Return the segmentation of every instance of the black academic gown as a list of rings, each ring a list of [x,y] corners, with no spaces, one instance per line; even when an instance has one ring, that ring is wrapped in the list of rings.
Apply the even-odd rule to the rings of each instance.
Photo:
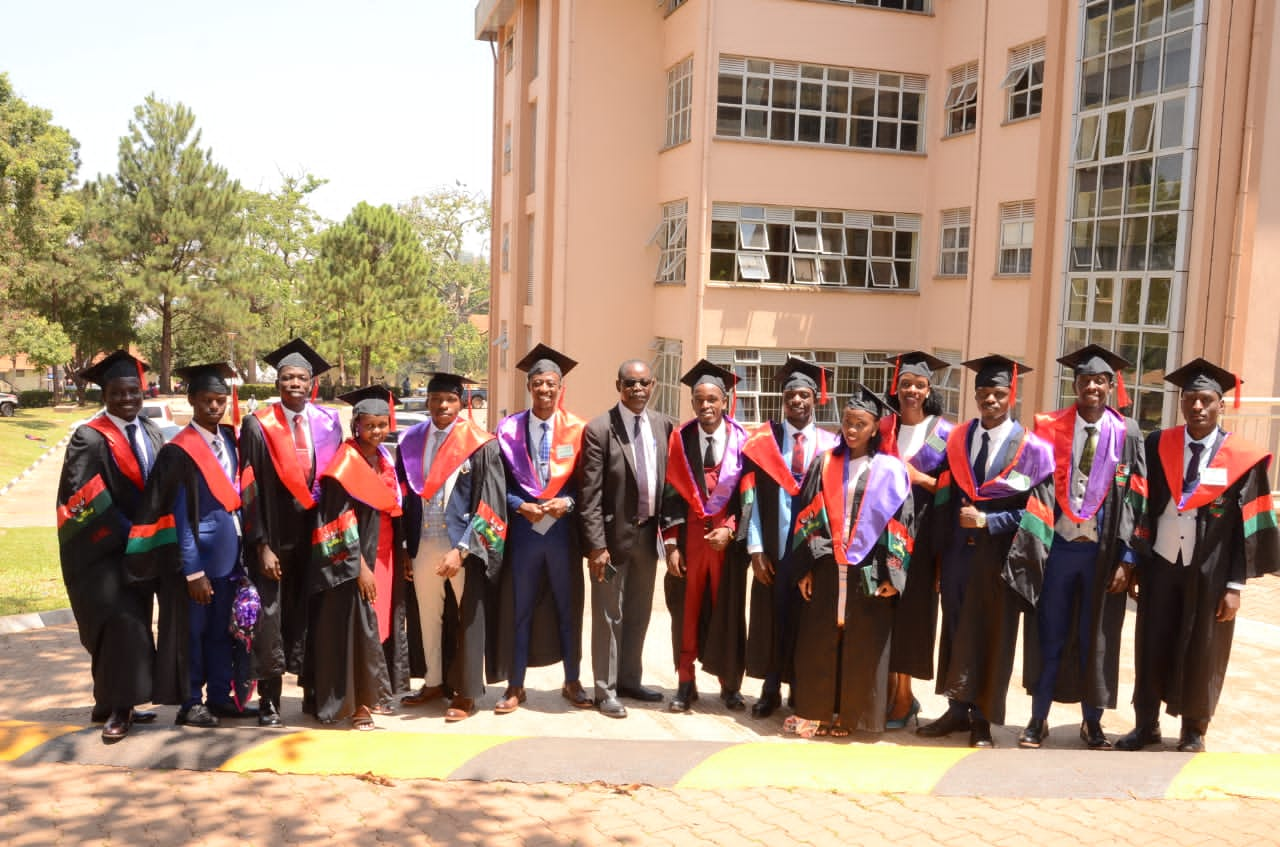
[[[460,474],[452,496],[466,498],[466,511],[472,518],[473,529],[482,503],[491,510],[492,519],[484,522],[495,541],[479,546],[473,545],[463,562],[464,577],[463,598],[460,609],[450,584],[446,583],[443,638],[442,643],[444,683],[458,697],[477,699],[485,693],[484,662],[489,612],[489,587],[496,583],[502,564],[505,535],[505,480],[498,441],[490,440],[469,455],[470,466],[466,474]],[[402,453],[398,452],[396,463],[397,476],[405,487],[403,526],[408,554],[411,560],[417,555],[422,529],[422,499],[408,486]],[[426,667],[424,662],[414,675],[421,676]],[[418,632],[415,621],[410,621],[410,632]],[[416,603],[408,603],[409,610],[416,610]],[[422,662],[420,646],[417,661]]]
[[[797,581],[807,574],[812,574],[812,598],[800,608],[796,628],[794,696],[796,714],[805,719],[829,722],[838,714],[842,726],[858,731],[883,732],[887,713],[890,647],[897,599],[877,597],[867,588],[868,580],[876,585],[892,580],[888,560],[890,554],[881,530],[881,539],[862,560],[849,566],[843,629],[838,625],[839,571],[829,525],[823,524],[796,550],[792,571]],[[816,499],[823,487],[820,462],[809,473],[797,501],[797,514]],[[907,538],[914,535],[914,508],[910,492],[893,517]],[[870,473],[862,477],[855,491],[855,502],[863,500]],[[831,452],[831,460],[843,463],[847,449],[842,445]],[[872,461],[897,462],[894,457],[878,456]],[[913,554],[906,572],[915,561]]]
[[[952,557],[970,555],[970,571],[961,608],[948,608],[944,584],[936,693],[953,700],[975,704],[988,722],[1004,724],[1007,693],[1014,665],[1020,617],[1037,603],[1051,538],[1047,541],[1022,525],[1014,532],[993,534],[985,530],[965,530],[959,526],[959,510],[969,497],[954,478],[958,470],[968,475],[969,470],[952,468],[949,459],[942,470],[935,499],[934,542],[942,552],[943,581]],[[1051,515],[1054,501],[1051,458],[1045,461],[1047,474],[1025,491],[975,502],[980,511],[1024,514],[1029,500],[1034,497]],[[1024,439],[1035,438],[1017,422],[1002,452],[992,463],[992,469],[1008,467]],[[966,439],[972,422],[955,428],[950,438]]]
[[[1118,465],[1101,508],[1103,520],[1098,528],[1099,548],[1090,603],[1092,624],[1086,662],[1082,662],[1079,653],[1079,609],[1073,609],[1070,616],[1071,626],[1064,645],[1053,696],[1054,702],[1069,703],[1083,702],[1087,706],[1108,709],[1116,709],[1118,688],[1120,646],[1128,593],[1109,594],[1106,589],[1127,548],[1131,546],[1134,531],[1146,507],[1146,459],[1142,434],[1135,419],[1124,418],[1125,434]],[[1041,656],[1038,627],[1033,614],[1028,616],[1023,645],[1023,685],[1028,694],[1033,694],[1041,672]],[[1055,480],[1057,491],[1055,517],[1061,512],[1061,495],[1067,490]],[[1067,462],[1058,471],[1070,475],[1071,440],[1067,440]],[[1041,416],[1037,416],[1037,434],[1049,442],[1052,430],[1039,427]]]
[[[393,518],[393,586],[391,632],[385,644],[380,641],[376,608],[360,596],[357,581],[362,558],[369,563],[376,561],[381,531],[381,512],[353,496],[338,479],[327,475],[322,478],[317,541],[311,564],[309,587],[314,598],[309,612],[312,649],[306,674],[316,688],[316,718],[326,722],[349,717],[361,706],[380,706],[409,687],[407,644],[404,614],[404,579],[399,557],[394,554],[401,546],[399,517]]]
[[[699,617],[698,658],[703,670],[718,677],[727,690],[738,691],[745,672],[745,651],[746,629],[745,614],[747,573],[751,567],[744,542],[735,538],[723,552],[724,562],[714,604],[709,591],[704,592],[703,610]],[[664,539],[674,536],[679,550],[686,550],[686,536],[688,531],[702,531],[700,526],[688,526],[696,519],[688,502],[668,483],[664,491],[660,520]],[[666,573],[664,577],[664,597],[672,622],[673,665],[679,665],[684,615],[685,580]],[[685,457],[695,479],[704,479],[703,461],[698,444],[699,426],[695,423],[679,430]],[[740,492],[735,491],[727,506],[727,516],[735,519],[734,530],[742,519]],[[672,473],[672,462],[668,460],[668,474]]]
[[[106,436],[93,427],[84,424],[76,429],[67,447],[57,495],[59,548],[62,574],[83,647],[90,653],[95,703],[98,709],[127,708],[150,700],[152,693],[152,667],[155,652],[152,628],[153,586],[128,582],[124,563],[125,545],[142,499],[141,475],[132,453],[114,454]],[[159,430],[148,418],[136,418],[151,447],[151,456],[157,455],[164,441]]]
[[[1136,641],[1135,707],[1151,709],[1153,718],[1163,700],[1170,715],[1206,722],[1214,715],[1228,665],[1236,621],[1218,622],[1215,614],[1228,582],[1239,583],[1280,569],[1280,542],[1267,474],[1270,455],[1232,435],[1220,443],[1210,467],[1220,464],[1223,451],[1235,452],[1242,473],[1220,494],[1198,509],[1193,560],[1187,566],[1167,562],[1154,553],[1159,520],[1175,491],[1181,491],[1183,426],[1173,429],[1177,447],[1173,473],[1161,460],[1159,444],[1164,431],[1153,432],[1145,441],[1150,490],[1148,508],[1135,535],[1135,547],[1140,554]]]

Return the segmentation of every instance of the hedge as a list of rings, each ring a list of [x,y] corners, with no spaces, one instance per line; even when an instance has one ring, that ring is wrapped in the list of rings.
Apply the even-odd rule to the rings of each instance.
[[[25,390],[18,393],[18,398],[19,406],[25,408],[44,408],[52,405],[53,392],[48,390],[37,390]]]

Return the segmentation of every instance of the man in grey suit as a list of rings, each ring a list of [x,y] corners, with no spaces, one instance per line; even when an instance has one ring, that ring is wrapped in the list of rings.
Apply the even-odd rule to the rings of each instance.
[[[643,644],[649,622],[659,554],[657,514],[661,500],[666,466],[667,446],[675,422],[669,416],[647,409],[654,381],[648,364],[632,359],[620,365],[616,384],[620,397],[618,405],[590,421],[584,430],[579,511],[591,576],[592,660],[597,708],[608,717],[624,718],[627,711],[618,698],[625,697],[647,702],[661,702],[662,693],[641,685]]]

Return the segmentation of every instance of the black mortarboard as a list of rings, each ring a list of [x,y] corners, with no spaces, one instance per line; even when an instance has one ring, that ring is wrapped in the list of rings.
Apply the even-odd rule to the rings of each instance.
[[[829,371],[819,365],[791,356],[775,375],[775,379],[781,383],[784,392],[798,388],[808,388],[818,395],[822,406],[827,402],[827,388],[829,377]]]
[[[715,385],[727,395],[730,389],[734,387],[738,381],[738,377],[730,371],[705,359],[701,359],[681,377],[681,383],[694,389],[699,384],[707,383]]]
[[[231,393],[231,387],[229,381],[234,379],[237,375],[235,370],[228,364],[223,362],[193,365],[173,369],[175,373],[187,384],[187,395],[200,391],[212,391],[225,394]]]
[[[1165,380],[1173,384],[1183,391],[1192,391],[1211,390],[1223,396],[1229,390],[1235,390],[1234,406],[1238,408],[1240,404],[1240,386],[1242,382],[1237,375],[1202,358],[1196,358],[1166,375]]]
[[[126,378],[134,378],[145,384],[144,371],[149,369],[148,365],[122,349],[113,352],[91,366],[79,372],[81,378],[105,388],[107,383],[115,379]]]
[[[1109,374],[1117,387],[1116,408],[1123,408],[1129,405],[1129,397],[1120,371],[1133,366],[1130,361],[1108,349],[1096,344],[1089,344],[1056,360],[1061,364],[1072,369],[1074,376],[1090,376],[1102,374]]]
[[[866,411],[870,413],[878,419],[883,416],[888,409],[887,405],[876,393],[860,382],[855,382],[853,393],[846,402],[845,408]]]
[[[550,371],[562,376],[568,373],[577,365],[577,361],[543,343],[538,343],[516,364],[516,368],[527,373],[531,377],[537,374]]]
[[[935,371],[944,370],[951,365],[947,362],[926,352],[917,350],[900,353],[894,356],[895,370],[889,390],[889,394],[897,394],[897,384],[902,374],[908,374],[924,377],[932,382],[932,376]]]
[[[427,393],[446,392],[462,396],[465,384],[475,384],[475,380],[456,374],[444,372],[434,372],[428,380]]]
[[[269,353],[263,355],[263,361],[277,370],[286,367],[296,367],[305,369],[314,376],[330,370],[332,366],[301,338],[296,338],[286,344]]]
[[[353,406],[352,417],[364,414],[375,415],[388,415],[390,419],[390,427],[392,431],[396,430],[394,411],[394,395],[385,385],[375,384],[338,395],[338,399]]]
[[[1011,408],[1016,401],[1017,383],[1017,375],[1031,373],[1033,369],[1015,360],[999,354],[992,354],[961,363],[975,372],[975,388],[990,387],[1010,387],[1009,401]]]

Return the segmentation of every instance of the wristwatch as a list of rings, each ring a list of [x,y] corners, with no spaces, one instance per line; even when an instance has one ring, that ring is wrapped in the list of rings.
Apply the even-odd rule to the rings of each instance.
[[[467,544],[460,542],[454,548],[459,552],[461,556],[465,558],[469,553],[469,547]]]
[[[987,524],[987,516],[984,512],[979,511],[975,520],[977,528],[985,528]]]

